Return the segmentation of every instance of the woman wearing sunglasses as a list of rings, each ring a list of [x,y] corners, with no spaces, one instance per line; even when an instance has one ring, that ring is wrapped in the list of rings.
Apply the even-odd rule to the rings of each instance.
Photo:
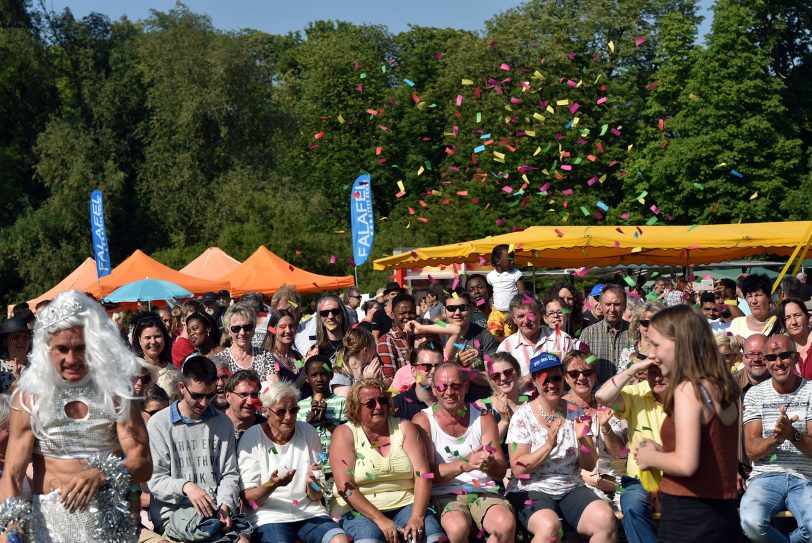
[[[252,340],[254,336],[257,319],[255,312],[246,305],[234,304],[227,309],[223,317],[223,321],[230,340],[230,346],[211,358],[218,365],[224,365],[232,373],[248,369],[255,371],[264,380],[277,380],[275,375],[277,372],[270,354],[264,348],[252,346]]]
[[[247,518],[256,526],[255,541],[270,543],[299,540],[305,543],[347,543],[348,539],[343,529],[329,517],[322,501],[324,487],[320,473],[319,457],[323,451],[320,438],[316,430],[306,422],[297,422],[299,390],[286,380],[267,385],[261,392],[261,401],[267,422],[250,427],[243,435],[238,445],[238,464],[246,501],[251,505]]]
[[[488,379],[493,394],[482,403],[489,403],[493,414],[496,418],[500,441],[504,442],[512,416],[528,399],[526,395],[521,395],[517,383],[521,373],[521,369],[517,360],[509,353],[499,352],[490,357],[486,357],[485,361]]]
[[[562,518],[582,536],[594,542],[612,542],[616,540],[615,525],[616,520],[611,507],[585,486],[580,474],[581,470],[594,470],[598,456],[593,440],[589,421],[581,409],[565,400],[563,396],[564,380],[562,363],[555,353],[541,353],[530,360],[529,371],[533,384],[538,392],[537,398],[519,408],[512,418],[506,439],[509,449],[512,476],[506,489],[507,497],[517,513],[517,517],[524,529],[533,534],[533,541],[558,541]]]
[[[622,350],[619,356],[617,365],[618,371],[622,371],[633,364],[647,358],[647,354],[650,346],[648,339],[648,332],[651,318],[658,312],[663,309],[663,305],[659,303],[650,301],[638,304],[634,308],[629,327],[629,338],[632,344]]]
[[[342,346],[342,341],[348,328],[346,308],[339,297],[334,295],[325,295],[318,300],[317,305],[317,329],[316,343],[307,354],[308,358],[314,355],[319,354],[326,356],[334,363],[338,352]]]
[[[589,352],[573,351],[564,356],[565,381],[570,391],[563,398],[580,408],[591,420],[591,429],[599,456],[595,467],[592,471],[582,470],[581,475],[586,484],[600,497],[613,503],[615,490],[620,482],[620,474],[613,469],[613,459],[620,457],[626,441],[623,423],[614,416],[611,408],[598,406],[593,394],[597,379],[597,374],[587,361],[591,356]]]
[[[432,484],[431,479],[420,475],[431,473],[424,446],[420,440],[415,426],[411,422],[390,417],[391,397],[386,385],[378,379],[361,379],[352,385],[345,404],[345,413],[349,422],[336,428],[332,437],[329,456],[335,483],[330,516],[339,517],[342,528],[356,541],[391,543],[406,541],[436,543],[442,536],[442,530],[433,514],[427,508]]]

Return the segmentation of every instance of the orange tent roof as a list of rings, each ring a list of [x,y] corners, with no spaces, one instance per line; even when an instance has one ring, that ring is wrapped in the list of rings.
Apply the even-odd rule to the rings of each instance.
[[[244,263],[221,279],[231,282],[231,293],[234,298],[248,292],[257,292],[267,295],[272,294],[284,285],[295,288],[298,293],[305,294],[323,291],[343,289],[355,284],[352,276],[335,277],[318,275],[295,267],[276,255],[264,246],[260,246]]]
[[[95,283],[98,290],[96,264],[94,259],[88,257],[82,263],[60,282],[46,292],[35,298],[28,301],[29,308],[33,311],[37,303],[43,300],[50,300],[54,298],[62,292],[69,290],[87,291],[92,288]]]
[[[182,273],[162,264],[148,256],[140,250],[136,250],[133,254],[113,269],[111,273],[101,280],[101,291],[97,283],[87,290],[99,299],[121,286],[146,278],[161,279],[175,283],[197,295],[212,291],[216,292],[221,289],[229,289],[230,285],[226,280],[209,281]]]
[[[212,280],[220,278],[237,268],[241,263],[217,247],[210,247],[179,271],[182,273],[203,279]]]

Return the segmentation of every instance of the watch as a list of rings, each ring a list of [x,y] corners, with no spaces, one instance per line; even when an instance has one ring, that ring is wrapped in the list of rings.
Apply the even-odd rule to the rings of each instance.
[[[795,432],[791,439],[789,440],[794,443],[795,443],[799,442],[802,438],[802,434],[800,432],[796,431]]]

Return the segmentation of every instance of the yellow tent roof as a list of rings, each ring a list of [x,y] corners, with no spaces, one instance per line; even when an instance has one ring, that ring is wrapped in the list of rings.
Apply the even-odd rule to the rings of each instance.
[[[796,247],[807,242],[812,234],[812,221],[755,223],[723,225],[673,226],[534,226],[523,231],[459,243],[418,249],[398,255],[374,260],[374,270],[385,270],[479,261],[481,257],[489,260],[492,249],[499,244],[513,245],[516,263],[521,266],[532,264],[537,267],[551,268],[605,266],[631,264],[654,265],[688,265],[716,263],[761,254],[791,255]]]

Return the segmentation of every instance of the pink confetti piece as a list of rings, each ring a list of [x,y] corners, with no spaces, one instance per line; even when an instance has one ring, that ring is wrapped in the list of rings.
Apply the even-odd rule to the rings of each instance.
[[[592,453],[589,448],[584,445],[581,445],[580,447],[580,451],[587,454],[591,455]]]
[[[641,36],[635,39],[635,46],[640,46],[647,41],[647,38],[643,36]]]
[[[580,104],[576,102],[577,103],[574,103],[569,106],[569,110],[570,114],[573,114],[577,112],[580,108]]]
[[[259,508],[259,507],[255,500],[249,500],[249,504],[253,510],[255,510]]]
[[[432,473],[421,473],[421,478],[428,479],[434,479],[434,474]]]
[[[463,96],[461,95],[457,95],[456,100],[455,102],[457,107],[460,107],[462,104],[463,100]]]
[[[503,186],[502,189],[502,191],[507,193],[509,194],[513,192],[513,188],[510,186]]]
[[[604,96],[604,97],[599,98],[596,102],[597,105],[600,105],[606,103],[608,100],[608,98]]]
[[[507,63],[503,63],[500,65],[500,69],[506,71],[510,71],[510,67]]]
[[[563,237],[564,235],[564,234],[561,230],[557,229],[554,229],[555,232],[558,237]]]
[[[623,213],[621,216],[622,219],[628,219],[630,218],[630,214],[628,213]]]
[[[330,258],[330,264],[335,264],[336,262],[336,257],[335,255],[331,255]]]
[[[652,204],[649,209],[656,215],[658,215],[660,212],[659,208],[655,205],[657,204]]]
[[[563,196],[564,195],[572,195],[573,193],[573,189],[569,188],[562,191]]]

